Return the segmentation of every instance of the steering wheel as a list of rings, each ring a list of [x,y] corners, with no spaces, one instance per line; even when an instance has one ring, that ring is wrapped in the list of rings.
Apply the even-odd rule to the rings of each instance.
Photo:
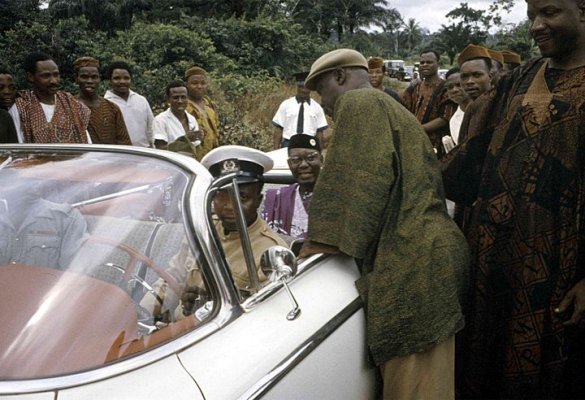
[[[181,298],[183,290],[182,286],[178,284],[174,278],[170,275],[153,260],[134,248],[125,244],[109,238],[98,236],[90,236],[86,242],[110,246],[121,250],[129,255],[130,259],[125,268],[112,264],[106,264],[106,265],[119,271],[122,275],[121,279],[127,286],[130,281],[138,283],[147,292],[151,293],[153,296],[162,301],[152,287],[142,278],[135,271],[139,263],[142,263],[155,272],[165,281],[170,289],[176,294],[177,298]],[[156,329],[151,322],[155,319],[150,310],[146,310],[138,304],[135,305],[139,316],[139,329],[148,333]]]

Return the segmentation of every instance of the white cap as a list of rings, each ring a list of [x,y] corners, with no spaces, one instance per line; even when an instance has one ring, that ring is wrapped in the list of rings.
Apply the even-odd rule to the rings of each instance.
[[[201,161],[201,164],[208,169],[215,178],[229,173],[238,172],[238,181],[243,182],[255,182],[261,180],[263,174],[273,168],[273,160],[265,153],[256,149],[243,146],[233,145],[226,145],[214,149],[205,155]]]

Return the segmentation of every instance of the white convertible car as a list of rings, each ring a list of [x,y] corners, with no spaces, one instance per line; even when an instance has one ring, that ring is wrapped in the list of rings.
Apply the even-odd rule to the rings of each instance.
[[[253,286],[248,293],[241,293],[235,285],[212,221],[211,199],[217,188],[229,183],[237,204],[235,181],[230,175],[214,181],[208,171],[194,160],[170,152],[121,146],[0,145],[0,398],[13,400],[154,399],[374,399],[374,370],[370,366],[366,350],[364,311],[354,284],[359,274],[352,258],[316,256],[297,262],[292,252],[282,247],[270,248],[263,256],[264,269],[272,272],[268,283]],[[185,318],[157,321],[140,302],[160,277],[168,283],[167,310],[175,308],[186,283],[176,281],[166,272],[171,259],[184,244],[202,271],[205,291]],[[249,248],[247,235],[242,235],[242,246]],[[251,274],[256,274],[255,267],[247,265]],[[244,249],[249,264],[251,255]],[[12,222],[21,222],[17,230]]]

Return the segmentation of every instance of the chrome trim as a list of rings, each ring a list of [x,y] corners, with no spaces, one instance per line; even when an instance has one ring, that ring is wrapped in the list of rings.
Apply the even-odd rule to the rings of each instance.
[[[193,159],[169,151],[117,145],[69,145],[45,144],[41,145],[25,144],[12,145],[0,144],[0,151],[8,150],[15,154],[20,152],[35,153],[63,152],[76,154],[82,152],[106,152],[120,154],[131,154],[156,158],[176,165],[190,175],[195,174],[195,179],[190,179],[186,190],[190,197],[185,199],[187,222],[187,227],[193,227],[192,235],[186,235],[191,245],[197,243],[204,259],[209,267],[212,289],[216,295],[213,313],[208,321],[196,329],[160,346],[105,366],[97,366],[93,369],[73,374],[49,378],[6,381],[0,381],[0,395],[28,394],[61,390],[105,380],[127,373],[168,357],[174,356],[181,351],[196,344],[206,337],[214,333],[241,315],[243,311],[239,303],[239,295],[236,290],[221,250],[214,239],[213,232],[210,228],[205,209],[202,205],[212,178],[207,170]]]
[[[299,346],[280,363],[273,369],[256,383],[248,389],[245,393],[238,397],[238,400],[249,400],[258,399],[263,396],[280,381],[296,366],[314,350],[332,333],[353,315],[362,308],[363,304],[359,296],[349,304],[339,313],[330,320],[307,340]]]
[[[237,173],[233,172],[217,178],[212,182],[205,199],[208,220],[212,222],[212,209],[211,205],[214,196],[218,190],[227,188],[232,206],[236,213],[236,223],[242,247],[247,269],[251,284],[250,292],[254,293],[258,291],[260,285],[255,263],[252,247],[247,228],[246,218],[243,211],[239,194],[239,186],[237,180]]]
[[[283,288],[283,285],[281,281],[269,282],[257,293],[244,300],[241,304],[244,312],[249,312],[275,294]],[[305,259],[302,263],[298,265],[297,273],[291,282],[293,282],[305,273],[317,265],[328,256],[324,254],[315,254]]]

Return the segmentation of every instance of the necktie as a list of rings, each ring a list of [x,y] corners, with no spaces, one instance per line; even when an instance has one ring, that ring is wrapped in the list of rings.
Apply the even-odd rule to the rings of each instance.
[[[301,104],[299,110],[297,124],[297,131],[296,129],[297,134],[302,134],[303,132],[304,112],[304,102],[301,102]]]

